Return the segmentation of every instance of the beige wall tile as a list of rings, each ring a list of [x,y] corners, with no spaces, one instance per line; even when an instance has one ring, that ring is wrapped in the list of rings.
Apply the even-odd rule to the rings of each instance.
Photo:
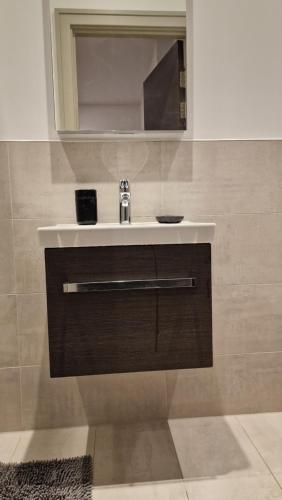
[[[126,178],[132,183],[145,182],[160,182],[160,151],[161,147],[160,142],[141,142],[107,142],[102,144],[101,149],[101,156],[104,166],[112,172],[114,172],[115,180]]]
[[[213,284],[235,284],[282,283],[282,268],[281,264],[282,252],[282,234],[281,230],[282,218],[282,214],[245,214],[247,215],[214,216],[196,217],[192,220],[205,221],[212,221],[216,223],[215,239],[212,248],[213,274]]]
[[[94,448],[95,433],[94,429],[87,426],[82,427],[74,427],[42,430],[30,431],[22,431],[20,438],[10,460],[14,462],[24,462],[36,460],[45,460],[69,458],[80,456],[87,454],[93,454]]]
[[[52,224],[51,220],[15,220],[14,223],[15,261],[16,271],[16,287],[18,293],[45,292],[46,287],[45,282],[44,249],[39,244],[37,229],[40,226]]]
[[[142,217],[153,216],[154,218],[161,213],[161,193],[160,184],[156,182],[139,182],[135,184],[131,184],[131,206],[133,222],[137,217]]]
[[[280,302],[282,275],[281,259],[282,255],[281,216],[282,206],[282,141],[165,142],[161,143],[137,142],[95,143],[89,142],[28,142],[9,143],[14,216],[14,247],[11,220],[0,220],[0,232],[6,236],[0,240],[0,294],[15,293],[14,249],[16,266],[16,292],[26,294],[18,297],[20,362],[24,365],[43,365],[23,370],[23,399],[26,426],[76,425],[91,422],[120,422],[166,416],[166,403],[163,372],[152,374],[128,374],[58,380],[49,380],[45,372],[48,362],[46,327],[46,313],[40,293],[45,293],[45,276],[43,252],[38,243],[37,226],[73,221],[75,217],[74,189],[92,187],[98,189],[98,216],[100,221],[118,221],[118,180],[127,176],[131,182],[133,219],[153,221],[156,214],[167,212],[184,214],[188,219],[212,220],[217,223],[215,244],[213,250],[214,320],[214,344],[216,353],[245,353],[281,350],[280,325]],[[167,373],[170,413],[180,416],[259,411],[281,409],[281,353],[217,357],[215,368]],[[10,217],[8,180],[7,145],[0,143],[0,216]],[[5,335],[0,366],[16,359],[15,343],[6,341]],[[4,305],[2,309],[5,324],[6,313]],[[10,331],[10,340],[15,335]]]
[[[46,356],[48,352],[47,335],[47,315],[46,298],[45,294],[19,294],[17,297],[18,323],[19,355],[21,365],[39,365]]]
[[[278,473],[282,476],[282,413],[261,413],[263,414],[247,415],[242,415],[237,418],[258,450],[266,463],[274,474]]]
[[[113,422],[125,422],[155,418],[163,418],[167,413],[164,381],[162,373],[104,375],[92,377],[82,377],[50,378],[48,367],[34,367],[22,367],[23,424],[25,428],[38,428]]]
[[[13,143],[10,147],[10,157],[14,218],[20,218],[75,217],[75,208],[74,189],[94,187],[99,183],[98,201],[99,207],[106,210],[105,214],[109,215],[114,213],[112,204],[107,203],[109,190],[113,191],[112,184],[115,180],[112,174],[107,171],[100,158],[100,147],[99,143],[92,143],[27,142],[23,143]]]
[[[27,143],[11,143],[10,148],[10,157],[14,214],[14,218],[41,218],[54,217],[75,218],[75,212],[74,189],[96,187],[98,199],[98,216],[100,221],[111,220],[118,220],[119,207],[118,194],[118,182],[120,177],[127,176],[132,183],[132,205],[135,215],[154,215],[160,204],[160,176],[158,146],[154,143],[94,143],[88,142],[58,143],[25,142]]]
[[[220,479],[209,479],[185,482],[189,500],[273,500],[282,500],[282,492],[272,476],[263,476],[259,477],[247,477]]]
[[[169,428],[166,422],[159,421],[119,426],[103,426],[97,427],[96,432],[94,464],[95,462],[95,485],[128,484],[143,482],[162,481],[182,478],[178,461]]]
[[[0,409],[0,427],[1,431],[17,430],[21,428],[21,418],[20,395],[20,375],[19,368],[0,368],[0,402],[1,400]]]
[[[15,288],[15,273],[14,258],[13,241],[12,226],[12,222],[8,220],[0,220],[0,232],[1,236],[0,241],[0,294],[6,294],[13,293]]]
[[[18,365],[18,354],[17,331],[17,322],[16,299],[15,295],[0,295],[0,367],[13,367]]]
[[[49,157],[53,184],[72,185],[76,184],[99,183],[110,183],[115,182],[118,178],[117,164],[110,165],[104,161],[103,154],[103,143],[86,141],[82,142],[49,142]]]
[[[277,212],[281,211],[282,205],[281,195],[282,173],[282,141],[208,141],[206,142],[192,142],[174,146],[174,154],[170,151],[173,147],[169,143],[162,146],[162,153],[163,204],[170,202],[174,210],[181,209],[186,216],[194,215]]]
[[[133,422],[143,420],[165,418],[167,415],[167,409],[165,376],[164,372],[143,372],[138,373],[131,373],[107,375],[102,375],[91,377],[78,377],[78,386],[90,423],[110,423]]]
[[[82,425],[87,425],[88,421],[87,417],[87,413],[83,405],[76,379],[72,377],[53,379],[50,378],[47,367],[39,366],[21,367],[22,393],[22,408],[23,428],[30,429]]]
[[[182,472],[184,478],[195,478],[254,475],[266,474],[270,474],[269,470],[261,458],[259,454],[234,416],[227,417],[217,417],[178,419],[169,420],[169,425]]]
[[[11,218],[11,207],[10,186],[9,176],[8,153],[8,144],[5,142],[0,142],[0,219],[4,219]]]
[[[223,285],[215,286],[213,290],[213,328],[214,350],[216,354],[228,354],[237,353],[282,351],[282,312],[281,308],[282,298],[282,284],[273,284],[271,285],[247,285],[225,286]]]
[[[163,182],[169,181],[184,182],[193,182],[194,151],[194,143],[190,141],[177,142],[177,141],[160,142],[160,155],[161,177]]]
[[[40,246],[37,228],[39,227],[53,225],[60,223],[66,223],[70,221],[63,219],[47,219],[35,220],[23,219],[14,221],[14,237],[16,276],[16,287],[18,293],[45,293],[46,289],[45,274],[44,249]]]
[[[161,154],[160,158],[161,168],[161,214],[184,215],[189,220],[191,213],[190,203],[191,199],[190,195],[191,187],[193,184],[193,142],[163,142],[161,145]]]
[[[264,353],[228,356],[215,356],[214,367],[202,369],[173,371],[167,373],[168,407],[168,413],[170,417],[185,417],[217,415],[269,411],[282,411],[282,388],[281,384],[282,368],[282,353]]]

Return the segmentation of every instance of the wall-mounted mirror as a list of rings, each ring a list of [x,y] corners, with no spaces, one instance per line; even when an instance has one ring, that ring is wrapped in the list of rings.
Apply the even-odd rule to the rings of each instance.
[[[186,43],[186,19],[184,13],[166,12],[124,12],[84,11],[57,9],[55,13],[56,27],[55,45],[53,46],[55,87],[56,117],[57,130],[64,131],[118,132],[145,131],[186,131]]]

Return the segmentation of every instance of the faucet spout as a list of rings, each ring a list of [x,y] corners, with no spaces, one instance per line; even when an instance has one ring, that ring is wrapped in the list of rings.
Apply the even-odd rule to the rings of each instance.
[[[130,224],[131,222],[131,195],[130,191],[129,182],[127,179],[122,179],[119,184],[119,188],[120,212],[120,224]]]

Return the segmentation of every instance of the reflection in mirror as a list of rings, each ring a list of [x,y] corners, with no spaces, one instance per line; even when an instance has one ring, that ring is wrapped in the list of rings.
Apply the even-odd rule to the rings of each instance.
[[[140,133],[152,137],[154,132],[187,130],[185,77],[186,69],[186,18],[185,11],[125,11],[62,9],[55,9],[53,47],[53,62],[56,126],[57,130],[62,133],[118,133]]]
[[[172,130],[186,130],[185,103],[185,41],[167,37],[110,37],[78,35],[75,38],[77,73],[78,107],[79,130],[110,131]]]

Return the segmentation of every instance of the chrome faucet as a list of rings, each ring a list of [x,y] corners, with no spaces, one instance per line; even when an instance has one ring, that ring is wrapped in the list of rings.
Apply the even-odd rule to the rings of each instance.
[[[129,181],[125,179],[124,179],[120,181],[119,187],[120,213],[120,224],[130,224],[131,222],[131,196],[129,188]]]

